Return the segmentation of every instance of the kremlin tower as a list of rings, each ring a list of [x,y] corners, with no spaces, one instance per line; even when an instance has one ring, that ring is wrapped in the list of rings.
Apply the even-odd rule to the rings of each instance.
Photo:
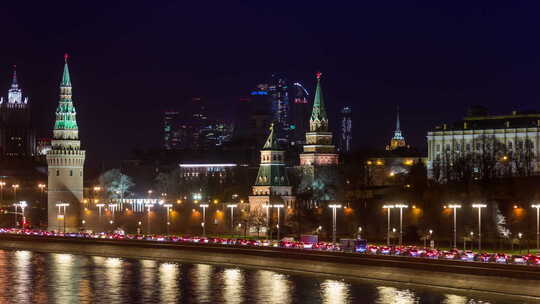
[[[264,216],[265,212],[263,208],[268,205],[277,203],[282,204],[286,207],[294,205],[295,198],[292,194],[292,186],[290,185],[286,170],[285,161],[285,151],[279,145],[277,131],[272,123],[269,136],[260,152],[261,162],[255,183],[252,187],[252,194],[249,198],[250,210],[250,214],[255,215]]]
[[[338,178],[336,167],[339,163],[339,159],[338,155],[335,151],[335,147],[332,143],[332,134],[328,128],[329,124],[324,102],[324,98],[321,86],[321,73],[316,73],[317,85],[314,99],[313,108],[309,124],[309,132],[306,132],[306,142],[303,153],[300,154],[300,167],[302,179],[299,190],[301,192],[311,189],[313,192],[315,201],[329,201],[335,199],[335,195],[329,192],[330,186],[336,183]]]
[[[83,173],[85,157],[85,151],[80,149],[80,141],[78,137],[78,128],[76,118],[76,111],[72,99],[72,89],[66,54],[63,75],[60,86],[60,100],[55,114],[56,118],[53,131],[52,145],[51,150],[47,152],[48,174],[48,230],[59,230],[69,232],[75,232],[79,231],[81,224],[81,213],[82,209],[81,204],[83,197]]]

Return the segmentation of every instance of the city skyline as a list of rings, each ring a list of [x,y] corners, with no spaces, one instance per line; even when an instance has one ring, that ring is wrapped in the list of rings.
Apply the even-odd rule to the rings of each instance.
[[[291,79],[299,79],[311,93],[314,88],[310,80],[314,72],[320,70],[325,73],[329,115],[335,132],[340,108],[350,105],[359,110],[353,111],[354,147],[383,148],[394,129],[394,108],[400,104],[403,130],[411,146],[426,150],[426,132],[442,122],[461,120],[468,106],[483,103],[494,113],[506,113],[516,109],[534,109],[537,96],[535,87],[540,69],[535,60],[539,47],[524,37],[533,28],[524,25],[536,23],[525,7],[507,7],[505,11],[497,10],[496,6],[479,8],[464,4],[441,8],[397,3],[388,7],[377,4],[353,4],[350,11],[333,7],[306,7],[292,3],[287,13],[276,7],[263,7],[253,4],[236,7],[222,7],[224,14],[212,14],[208,24],[189,31],[182,30],[200,22],[186,12],[200,12],[204,8],[194,4],[185,7],[169,2],[158,5],[146,4],[134,5],[126,12],[121,5],[107,6],[105,10],[80,4],[60,5],[45,20],[34,11],[27,12],[16,4],[2,4],[13,14],[0,21],[6,27],[28,12],[26,28],[13,27],[10,35],[13,47],[5,49],[0,60],[1,73],[0,89],[6,92],[10,84],[11,66],[17,64],[20,87],[30,99],[37,129],[47,130],[51,127],[61,56],[65,51],[72,55],[74,83],[79,84],[74,94],[78,108],[85,114],[80,117],[81,135],[92,154],[88,161],[95,166],[104,160],[117,162],[126,158],[134,147],[161,147],[162,111],[180,107],[192,96],[202,96],[214,101],[220,113],[243,96],[247,96],[252,88],[274,72],[283,72]],[[282,49],[266,46],[265,39],[251,39],[256,31],[268,35],[283,28],[285,43],[300,38],[300,44]],[[513,27],[494,38],[504,18],[515,21]],[[238,31],[229,43],[219,36],[228,30]],[[42,34],[45,48],[38,48],[38,42],[30,38],[34,33]],[[112,136],[105,138],[92,131],[101,128],[109,130]],[[240,26],[245,22],[253,23],[251,30]],[[133,48],[146,40],[151,46]],[[341,39],[351,42],[344,51]],[[185,38],[170,37],[172,33],[183,34]],[[354,10],[360,18],[339,18],[352,16]],[[435,19],[440,9],[445,17]],[[450,105],[447,110],[441,111],[440,105]],[[508,35],[517,30],[524,35]],[[122,18],[115,18],[119,12],[125,12]],[[156,47],[168,43],[169,49]],[[424,27],[422,22],[430,22],[430,27]],[[177,14],[185,18],[171,19]],[[186,47],[184,42],[193,41]]]

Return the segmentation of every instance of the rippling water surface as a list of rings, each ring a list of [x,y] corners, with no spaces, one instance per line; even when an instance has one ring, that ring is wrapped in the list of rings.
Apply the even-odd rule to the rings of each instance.
[[[419,290],[322,277],[281,273],[273,271],[198,264],[189,264],[162,262],[151,260],[140,260],[66,254],[50,254],[25,251],[0,251],[0,303],[274,303],[278,304],[297,303],[436,303],[458,304],[465,303],[527,303],[523,299],[497,298],[486,299],[436,290]]]

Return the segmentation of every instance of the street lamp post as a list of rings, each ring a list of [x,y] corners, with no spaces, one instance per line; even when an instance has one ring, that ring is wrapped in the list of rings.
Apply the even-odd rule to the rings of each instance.
[[[472,207],[474,208],[478,208],[478,249],[480,252],[481,248],[481,209],[487,207],[487,205],[485,204],[473,204]]]
[[[536,243],[537,251],[540,250],[540,204],[533,204],[532,207],[536,209],[536,230]]]
[[[203,236],[207,235],[206,234],[206,208],[210,207],[209,206],[208,204],[201,204],[199,205],[203,210],[203,214],[202,221],[201,225],[203,230]]]
[[[58,208],[58,214],[57,218],[60,219],[62,219],[63,225],[63,232],[65,233],[66,224],[65,221],[66,213],[66,209],[69,205],[69,203],[57,203],[56,205]]]
[[[267,239],[270,239],[270,223],[269,219],[270,219],[269,213],[269,209],[271,206],[270,204],[266,204],[262,206],[266,209],[266,227]]]
[[[457,220],[456,209],[461,208],[461,205],[459,204],[449,204],[448,207],[449,208],[453,209],[453,248],[457,248],[457,228],[456,223],[457,225]]]
[[[166,209],[167,214],[166,215],[166,230],[168,236],[170,232],[170,209],[172,206],[172,204],[168,203],[163,205]]]
[[[154,204],[149,203],[145,205],[147,209],[147,232],[149,235],[151,230],[150,223],[150,216],[151,208],[152,208]],[[151,190],[149,190],[149,194],[151,194]]]
[[[22,228],[24,228],[26,223],[25,211],[24,213],[24,211],[27,206],[27,202],[25,201],[21,201],[19,204],[20,209],[21,207],[22,219]]]
[[[394,205],[383,205],[383,209],[387,209],[387,242],[387,246],[390,246],[390,225],[391,215],[390,213],[391,209],[395,207]]]
[[[13,184],[12,186],[14,194],[14,201],[16,201],[16,196],[18,188],[19,188],[19,184]]]
[[[40,183],[39,182],[38,187],[40,190],[40,207],[42,212],[47,209],[46,203],[43,196],[44,196],[44,190],[46,186],[45,184]]]
[[[97,205],[96,203],[96,207],[98,207],[98,216],[99,214],[98,221],[101,228],[102,214],[102,208],[106,205],[102,203],[98,203]]]
[[[17,212],[18,204],[15,203],[13,204],[14,208],[14,218],[15,222],[14,226],[17,227],[19,225],[18,222]]]
[[[230,222],[231,228],[231,235],[235,234],[234,233],[234,208],[238,207],[237,206],[236,204],[228,204],[227,207],[230,208],[231,212],[231,224]]]
[[[341,208],[342,206],[339,204],[330,204],[329,207],[330,208],[332,209],[333,216],[333,220],[332,239],[332,243],[335,244],[336,242],[336,232],[337,218],[336,220],[337,213],[337,209]]]
[[[117,206],[116,204],[112,204],[112,203],[108,205],[111,210],[111,217],[110,224],[112,225],[114,223],[115,219],[115,210]]]
[[[402,229],[403,225],[403,212],[402,214],[403,208],[408,208],[408,205],[402,204],[396,204],[395,207],[400,209],[400,226],[399,243],[400,247],[402,244],[402,237],[403,233]]]
[[[271,206],[278,209],[277,210],[277,226],[276,224],[277,232],[277,239],[279,242],[280,236],[280,210],[285,206],[282,204],[275,204]]]
[[[3,202],[3,192],[4,186],[7,184],[3,181],[1,181],[0,184],[0,202]]]

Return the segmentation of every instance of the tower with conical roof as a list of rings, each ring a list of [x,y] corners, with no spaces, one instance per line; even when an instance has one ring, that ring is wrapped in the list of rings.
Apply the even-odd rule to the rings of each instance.
[[[397,107],[396,126],[396,128],[394,132],[394,136],[392,138],[390,142],[390,145],[386,147],[386,150],[394,150],[400,148],[406,147],[406,144],[405,139],[402,134],[400,127],[399,107]]]
[[[53,130],[53,138],[51,144],[51,150],[47,152],[48,174],[48,230],[79,231],[81,224],[81,215],[83,195],[83,173],[85,157],[85,151],[81,149],[76,118],[76,111],[72,99],[72,88],[66,53],[63,75],[60,85],[60,97],[59,104],[55,113],[56,117]],[[63,204],[60,208],[59,204]]]
[[[316,166],[337,165],[339,160],[338,156],[335,152],[335,147],[332,143],[332,134],[328,129],[328,118],[326,112],[321,84],[321,73],[316,73],[317,85],[314,99],[313,108],[309,124],[311,129],[306,134],[306,142],[303,153],[300,156],[300,166]]]
[[[310,120],[310,130],[306,134],[306,143],[303,148],[303,153],[300,154],[300,166],[301,182],[298,188],[299,193],[308,191],[312,193],[312,201],[316,203],[324,201],[331,201],[337,199],[331,189],[336,189],[332,185],[337,185],[338,181],[337,166],[339,162],[339,158],[332,143],[332,134],[328,128],[328,121],[321,84],[321,73],[316,73],[317,85],[314,99],[313,108]]]
[[[294,203],[295,198],[292,194],[292,187],[290,185],[286,170],[285,161],[285,151],[281,148],[278,140],[277,131],[271,123],[270,133],[260,153],[261,158],[259,170],[254,184],[252,187],[252,194],[249,198],[250,208],[250,214],[257,214],[262,215],[264,206],[277,203],[282,204],[287,207]]]

